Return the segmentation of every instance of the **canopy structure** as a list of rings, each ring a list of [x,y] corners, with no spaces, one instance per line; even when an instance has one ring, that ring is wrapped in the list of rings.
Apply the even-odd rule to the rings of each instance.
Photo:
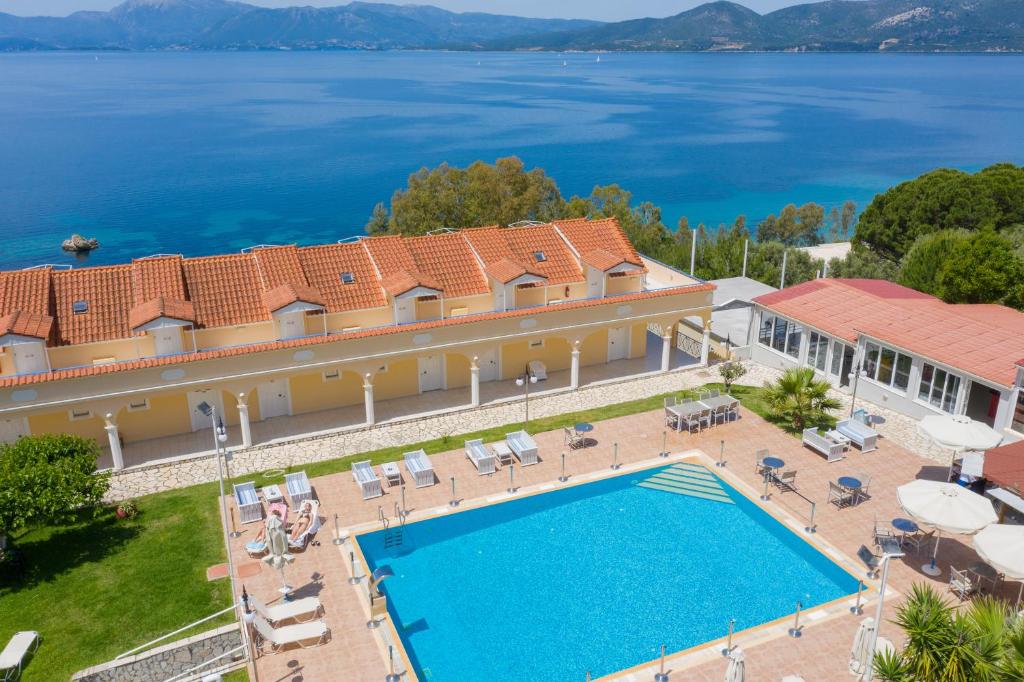
[[[1003,440],[1001,434],[982,422],[976,421],[964,415],[950,415],[945,414],[925,416],[918,424],[918,432],[943,447],[958,451],[971,450],[984,450],[995,447]]]
[[[997,516],[991,502],[984,497],[953,483],[923,480],[917,480],[897,487],[897,500],[902,509],[918,523],[932,527],[941,532],[965,535],[971,535],[997,521]],[[935,576],[941,573],[935,565],[940,535],[936,539],[935,548],[931,562],[921,567],[926,574]]]
[[[974,546],[980,557],[1008,578],[1022,582],[1018,597],[1018,604],[1024,592],[1024,526],[1018,525],[992,524],[980,531],[973,539]]]
[[[984,477],[991,482],[1001,487],[1014,491],[1019,495],[1024,489],[1024,440],[987,450],[985,454],[983,469]]]

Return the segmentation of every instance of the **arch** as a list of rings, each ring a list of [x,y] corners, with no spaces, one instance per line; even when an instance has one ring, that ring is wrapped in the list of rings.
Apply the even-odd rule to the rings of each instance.
[[[451,389],[469,386],[471,382],[471,375],[470,370],[473,354],[461,352],[445,352],[445,358],[446,388]]]
[[[185,392],[177,393],[151,394],[130,400],[112,413],[122,442],[129,443],[191,432],[191,422],[188,410],[188,401]],[[237,409],[235,413],[237,420]]]
[[[292,410],[293,415],[320,411],[360,404],[363,402],[363,376],[352,369],[343,369],[339,367],[326,367],[314,372],[309,372],[291,376],[289,382]]]

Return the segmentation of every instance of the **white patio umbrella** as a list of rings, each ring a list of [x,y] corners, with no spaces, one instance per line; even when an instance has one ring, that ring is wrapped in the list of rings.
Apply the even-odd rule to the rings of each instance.
[[[974,537],[973,542],[975,548],[980,557],[1011,580],[1021,581],[1021,586],[1018,597],[1018,605],[1024,593],[1024,525],[992,524],[981,531]]]
[[[737,647],[729,654],[729,663],[724,677],[725,682],[744,682],[745,678],[745,655],[741,649]]]
[[[862,620],[855,635],[850,653],[849,668],[850,673],[854,675],[863,675],[871,664],[872,657],[870,652],[875,626],[874,618],[868,617]]]
[[[935,548],[931,562],[922,566],[922,571],[929,575],[936,576],[942,572],[934,565],[942,532],[965,535],[972,535],[987,526],[996,522],[997,517],[990,500],[954,483],[923,480],[916,480],[897,487],[897,500],[902,509],[917,522],[935,528],[939,533],[936,538]]]
[[[998,446],[1003,437],[996,431],[987,425],[963,415],[952,415],[944,414],[925,416],[918,424],[918,432],[942,447],[953,450],[953,454],[950,464],[950,475],[953,464],[961,453],[968,450],[981,451]]]
[[[288,552],[288,536],[279,517],[273,514],[267,522],[267,541],[269,552],[262,560],[281,572],[282,586],[278,591],[286,597],[291,591],[291,587],[286,583],[284,570],[286,565],[294,560],[294,556]]]

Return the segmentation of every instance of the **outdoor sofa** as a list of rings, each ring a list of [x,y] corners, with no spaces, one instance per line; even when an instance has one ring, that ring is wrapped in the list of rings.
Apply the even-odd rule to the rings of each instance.
[[[820,434],[817,428],[808,428],[803,431],[802,440],[803,444],[825,456],[828,462],[833,462],[838,461],[844,458],[845,444],[834,440],[824,434]]]
[[[509,447],[519,460],[521,466],[533,465],[538,463],[538,448],[535,442],[527,432],[521,430],[506,435],[506,441]]]
[[[852,442],[857,445],[862,452],[869,452],[877,449],[877,445],[878,433],[873,429],[859,420],[851,419],[845,419],[837,423],[836,430]]]

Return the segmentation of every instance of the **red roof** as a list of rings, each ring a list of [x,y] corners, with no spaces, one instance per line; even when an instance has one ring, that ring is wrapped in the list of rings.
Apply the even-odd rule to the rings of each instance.
[[[596,251],[602,251],[619,259],[614,265],[624,262],[643,267],[640,256],[615,219],[591,220],[580,218],[578,219],[556,221],[555,225],[582,258],[587,254]],[[603,269],[596,265],[599,269],[606,270],[615,265]]]
[[[368,309],[384,306],[387,302],[374,266],[366,249],[358,243],[303,247],[298,250],[299,260],[310,284],[322,294],[328,312],[338,312]],[[346,273],[351,275],[351,282],[346,284],[341,277]]]
[[[549,284],[558,284],[583,281],[584,277],[578,261],[566,243],[551,224],[511,228],[476,228],[462,231],[464,235],[486,266],[498,260],[507,259],[546,278]]]
[[[983,472],[984,477],[999,486],[1010,489],[1019,494],[1023,491],[1022,484],[1024,484],[1024,440],[987,450],[984,457]]]
[[[624,263],[628,263],[625,257],[621,255],[615,255],[602,248],[598,248],[582,254],[581,259],[583,262],[603,272],[607,271]],[[632,265],[639,265],[635,263],[630,263]]]
[[[53,270],[49,267],[20,271],[0,272],[0,315],[5,315],[17,310],[41,315],[50,313],[51,275]]]
[[[983,306],[947,304],[931,296],[891,283],[872,280],[818,279],[754,298],[754,302],[782,315],[851,342],[861,334],[969,373],[1002,386],[1013,386],[1016,375],[1013,358],[1024,357],[1024,313],[1000,306]]]
[[[10,334],[41,339],[48,339],[53,323],[53,318],[47,315],[40,315],[33,313],[28,313],[18,310],[0,317],[0,337]]]
[[[129,326],[133,331],[148,323],[163,317],[186,322],[195,322],[195,313],[193,305],[190,301],[167,298],[160,296],[139,305],[134,306],[129,313]]]
[[[80,344],[129,337],[131,332],[128,320],[130,311],[134,304],[132,292],[132,265],[115,265],[56,271],[52,272],[52,283],[54,294],[56,345]],[[75,312],[76,303],[81,312]]]
[[[527,274],[537,277],[544,278],[540,273],[530,271],[522,265],[507,258],[502,258],[492,262],[485,267],[485,273],[502,284],[506,284],[517,278]]]

